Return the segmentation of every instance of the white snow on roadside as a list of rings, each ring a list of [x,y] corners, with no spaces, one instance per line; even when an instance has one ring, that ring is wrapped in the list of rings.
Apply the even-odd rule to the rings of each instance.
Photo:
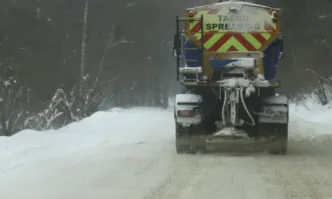
[[[8,138],[0,136],[0,199],[46,198],[50,199],[63,198],[137,198],[150,192],[151,187],[156,186],[156,190],[160,189],[160,182],[163,190],[175,190],[174,196],[178,196],[175,187],[182,189],[183,181],[182,177],[185,172],[192,177],[192,171],[202,172],[206,168],[197,165],[203,165],[207,163],[207,168],[214,167],[222,168],[235,161],[234,165],[250,165],[237,170],[248,174],[248,168],[255,168],[254,159],[247,157],[225,159],[219,156],[215,157],[207,154],[205,158],[188,155],[187,159],[177,158],[174,145],[174,128],[173,109],[166,110],[155,108],[137,108],[127,109],[115,108],[107,112],[98,112],[90,117],[57,130],[41,132],[26,130]],[[296,148],[296,141],[312,141],[314,147],[324,142],[331,144],[332,125],[328,118],[332,118],[331,109],[322,106],[309,99],[303,104],[291,104],[291,120],[289,134],[291,138],[290,147]],[[226,167],[224,175],[230,179],[222,183],[226,184],[233,179],[233,175],[227,175],[230,167]],[[169,99],[170,106],[174,104],[174,99]],[[152,187],[152,197],[156,193]],[[282,161],[289,161],[286,156]],[[174,164],[179,170],[174,171]],[[238,186],[243,188],[243,182]],[[199,168],[203,170],[196,170],[192,168]],[[309,151],[312,146],[307,146]],[[164,182],[169,182],[173,187]],[[210,175],[198,175],[205,177]],[[225,164],[220,167],[220,163]]]
[[[307,140],[315,142],[315,143],[328,141],[331,139],[332,131],[332,107],[331,109],[332,104],[328,104],[324,106],[321,104],[315,95],[312,95],[307,97],[299,103],[290,103],[290,116],[289,135],[292,139],[300,141],[303,140]]]
[[[126,110],[118,108],[114,108],[108,112],[98,112],[90,117],[83,120],[69,125],[58,130],[51,130],[43,132],[28,130],[23,131],[11,137],[0,137],[0,174],[13,168],[28,166],[28,163],[34,159],[39,160],[50,157],[60,157],[77,151],[88,150],[97,150],[101,146],[114,146],[139,143],[152,134],[151,129],[151,125],[163,125],[159,123],[169,124],[169,121],[172,121],[172,114],[165,110],[154,108],[135,108]]]
[[[159,133],[155,139],[171,139],[174,131],[173,126],[173,120],[172,107],[168,110],[153,108],[137,108],[127,109],[115,108],[107,112],[98,112],[90,117],[57,130],[51,130],[43,132],[38,132],[30,130],[23,131],[9,138],[4,137],[0,137],[0,174],[12,169],[24,168],[25,166],[29,166],[29,162],[36,160],[42,160],[49,157],[56,157],[67,156],[74,152],[98,150],[104,146],[113,146],[137,144],[144,142],[146,140],[154,140],[153,136],[157,134],[155,131],[161,128],[169,130],[167,134]],[[299,139],[312,139],[322,135],[328,135],[332,134],[332,109],[329,105],[323,106],[318,103],[313,98],[309,98],[298,105],[294,103],[290,104],[290,136]],[[169,99],[169,105],[174,106],[174,99]]]
[[[322,124],[326,124],[331,123],[332,125],[332,103],[323,106],[314,95],[310,95],[312,96],[309,96],[301,102],[297,104],[293,103],[290,104],[290,113],[291,113],[290,117],[300,118],[304,120],[309,122],[313,122]]]

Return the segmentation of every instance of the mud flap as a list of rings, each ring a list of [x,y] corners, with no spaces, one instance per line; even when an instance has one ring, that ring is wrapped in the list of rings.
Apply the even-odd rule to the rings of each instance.
[[[267,149],[269,154],[286,154],[287,150],[288,140],[288,124],[284,124],[262,123],[264,124],[260,124],[259,131],[260,134],[266,136],[264,137],[269,137],[270,141]]]
[[[272,139],[268,148],[268,154],[286,154],[287,150],[288,140],[288,133],[289,111],[287,97],[283,96],[270,96],[272,97],[267,97],[262,100],[262,104],[261,111],[258,115],[258,122],[259,136],[268,137]]]
[[[206,139],[200,134],[203,134],[202,130],[201,125],[199,125],[184,127],[179,124],[176,123],[176,149],[178,153],[185,153],[194,154],[198,152],[199,150],[204,152],[206,149]]]
[[[268,137],[271,141],[269,142],[268,151],[269,154],[285,154],[287,150],[288,140],[288,123],[286,122],[284,123],[279,121],[283,121],[288,120],[287,118],[283,118],[283,120],[276,120],[280,122],[278,123],[259,123],[259,132],[260,136],[264,137]]]

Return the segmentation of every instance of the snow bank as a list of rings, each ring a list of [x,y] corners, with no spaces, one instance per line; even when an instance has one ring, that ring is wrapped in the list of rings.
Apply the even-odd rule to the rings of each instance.
[[[145,140],[143,139],[154,133],[150,129],[159,129],[161,125],[169,124],[169,121],[172,121],[171,114],[167,111],[161,109],[147,108],[135,108],[127,110],[118,108],[114,108],[108,112],[97,112],[90,117],[78,122],[73,123],[58,130],[51,130],[43,132],[38,132],[30,130],[26,130],[19,133],[10,138],[0,137],[0,173],[8,170],[12,168],[28,166],[28,162],[34,159],[41,159],[55,156],[60,157],[65,154],[68,156],[68,154],[83,150],[98,150],[98,146],[105,146],[109,147],[114,146],[139,143]],[[160,125],[154,128],[153,125]]]
[[[314,95],[310,95],[306,97],[305,97],[302,102],[296,103],[295,102],[290,104],[290,109],[291,113],[290,117],[300,118],[306,121],[311,122],[327,124],[331,123],[332,125],[332,103],[328,104],[324,106],[319,102],[318,98]]]
[[[297,103],[290,103],[290,115],[289,136],[294,140],[300,141],[303,140],[310,141],[315,144],[322,143],[331,139],[332,131],[332,111],[331,107],[332,103],[324,106],[319,102],[318,98],[314,95],[311,95],[304,98],[301,102]]]
[[[160,139],[172,140],[174,123],[173,117],[173,109],[171,107],[167,110],[152,108],[136,108],[128,109],[114,108],[107,112],[98,112],[90,117],[57,130],[51,130],[43,132],[38,132],[30,130],[23,131],[10,138],[0,137],[0,174],[11,169],[23,168],[29,165],[32,160],[42,160],[51,157],[61,157],[65,155],[67,157],[76,152],[86,151],[101,150],[101,148],[123,145],[130,145],[142,143],[147,140]],[[291,122],[290,129],[290,135],[299,139],[306,139],[314,137],[318,135],[332,135],[332,105],[321,106],[314,97],[310,97],[300,103],[292,103],[290,106],[290,118]],[[170,106],[174,105],[174,99],[169,99]],[[164,131],[157,132],[161,129]]]

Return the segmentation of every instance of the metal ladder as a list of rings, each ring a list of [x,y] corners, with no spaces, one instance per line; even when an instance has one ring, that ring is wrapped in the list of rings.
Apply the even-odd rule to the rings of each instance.
[[[196,50],[200,48],[184,48],[183,44],[184,44],[183,36],[180,32],[180,22],[183,21],[185,22],[190,21],[200,21],[201,27],[201,39],[202,39],[200,52],[201,52],[201,70],[196,69],[190,70],[184,71],[186,70],[182,70],[181,74],[196,74],[196,81],[199,81],[199,74],[203,72],[204,54],[204,44],[203,40],[204,34],[204,19],[202,14],[200,18],[188,17],[182,17],[176,16],[176,38],[180,38],[181,36],[181,53],[182,57],[180,57],[180,49],[176,47],[176,63],[177,77],[177,81],[179,81],[180,65],[180,63],[181,59],[184,63],[189,62],[196,62],[200,61],[200,60],[190,59],[186,59],[184,55],[184,51],[191,50]]]

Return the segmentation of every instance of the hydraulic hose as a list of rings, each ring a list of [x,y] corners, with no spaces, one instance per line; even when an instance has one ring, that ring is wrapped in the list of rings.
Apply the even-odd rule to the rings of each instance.
[[[241,88],[240,93],[240,95],[241,101],[245,110],[247,114],[250,118],[252,122],[252,126],[255,126],[255,121],[251,114],[250,113],[245,103],[243,95],[243,88]]]
[[[225,109],[226,108],[227,100],[227,92],[228,91],[224,90],[224,100],[222,110],[222,114],[223,124],[226,125]]]

